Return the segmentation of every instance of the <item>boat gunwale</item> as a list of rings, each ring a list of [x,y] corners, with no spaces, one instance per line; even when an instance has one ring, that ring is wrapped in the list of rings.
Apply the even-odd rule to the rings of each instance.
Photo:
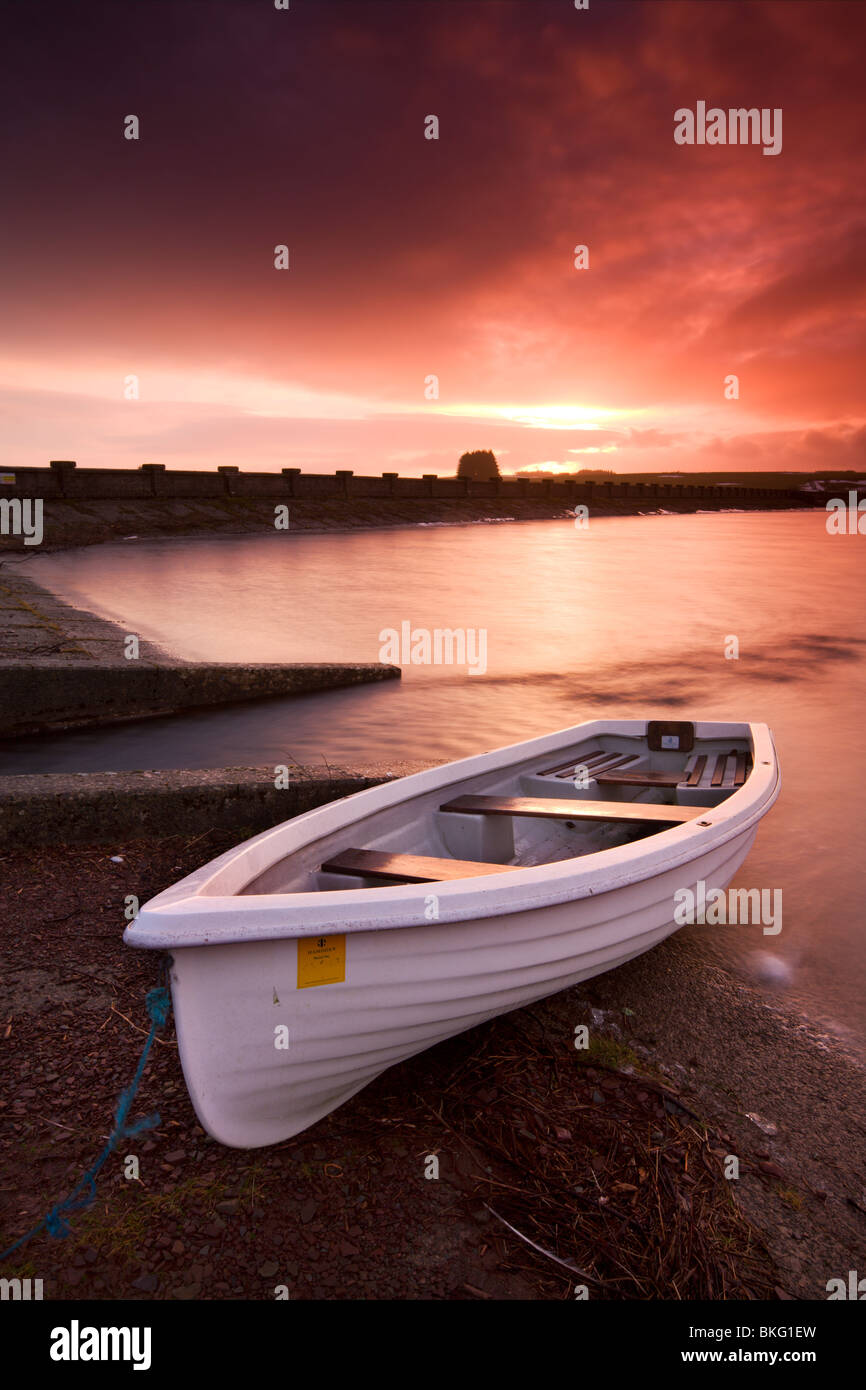
[[[646,736],[647,720],[595,720],[432,768],[344,797],[281,823],[241,843],[156,896],[144,906],[124,933],[124,942],[140,948],[173,949],[295,939],[337,931],[341,934],[429,925],[424,904],[431,893],[437,897],[438,924],[507,916],[612,892],[699,860],[704,853],[750,831],[771,807],[780,791],[779,765],[768,725],[738,721],[695,721],[697,739],[746,738],[750,740],[753,766],[744,783],[714,807],[712,824],[696,818],[629,843],[546,864],[513,867],[513,871],[450,881],[260,894],[207,892],[207,885],[247,855],[278,837],[291,842],[269,861],[276,862],[348,826],[355,817],[345,813],[362,797],[371,807],[362,819],[454,784],[457,768],[465,781],[600,735],[628,737]],[[266,870],[267,863],[251,876],[252,880]],[[315,821],[317,833],[307,833]]]

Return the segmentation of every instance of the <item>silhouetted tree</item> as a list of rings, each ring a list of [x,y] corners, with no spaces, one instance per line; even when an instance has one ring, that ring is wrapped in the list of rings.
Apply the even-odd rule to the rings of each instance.
[[[483,481],[501,478],[498,463],[492,450],[474,450],[463,454],[459,460],[457,477]]]

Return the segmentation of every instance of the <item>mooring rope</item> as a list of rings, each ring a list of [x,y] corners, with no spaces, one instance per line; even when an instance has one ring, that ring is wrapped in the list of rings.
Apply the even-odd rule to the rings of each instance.
[[[141,1080],[156,1033],[167,1021],[171,1005],[168,987],[159,987],[146,994],[146,1005],[151,1024],[132,1082],[120,1095],[116,1110],[114,1127],[100,1156],[67,1197],[53,1207],[32,1230],[15,1242],[0,1255],[1,1262],[25,1244],[44,1228],[51,1236],[61,1239],[69,1236],[71,1229],[66,1217],[84,1209],[92,1203],[96,1195],[96,1178],[102,1167],[121,1140],[129,1138],[160,1125],[160,1115],[155,1113],[127,1125],[127,1116]]]

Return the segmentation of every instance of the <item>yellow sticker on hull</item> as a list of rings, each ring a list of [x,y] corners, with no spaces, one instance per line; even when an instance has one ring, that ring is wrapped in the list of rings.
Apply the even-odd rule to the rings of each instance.
[[[346,938],[343,934],[311,938],[298,939],[298,955],[297,988],[301,988],[345,982],[345,974]]]

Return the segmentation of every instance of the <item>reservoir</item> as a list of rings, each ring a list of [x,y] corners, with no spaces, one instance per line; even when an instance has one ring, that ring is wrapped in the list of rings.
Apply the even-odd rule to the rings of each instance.
[[[758,925],[691,926],[707,935],[707,957],[802,1009],[804,1015],[866,1052],[866,914],[863,909],[862,824],[866,801],[864,536],[828,533],[822,511],[598,518],[582,529],[571,520],[411,528],[322,534],[245,536],[115,544],[36,557],[25,572],[72,603],[107,617],[179,658],[227,662],[378,661],[385,631],[476,634],[485,633],[485,667],[409,660],[402,681],[0,744],[0,771],[10,773],[305,764],[353,767],[446,761],[602,716],[764,721],[773,729],[782,769],[782,791],[735,883],[783,893],[784,930],[764,938]]]

